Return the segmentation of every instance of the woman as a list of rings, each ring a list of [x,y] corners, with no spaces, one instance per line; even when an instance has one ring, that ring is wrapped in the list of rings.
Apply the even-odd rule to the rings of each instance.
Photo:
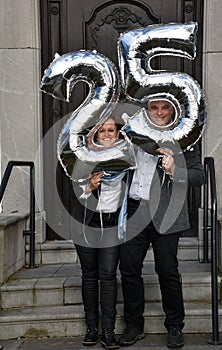
[[[119,243],[117,235],[118,217],[121,199],[121,191],[124,186],[123,178],[124,172],[112,182],[109,176],[104,176],[104,171],[96,171],[90,175],[90,180],[85,186],[81,186],[83,193],[78,196],[78,201],[73,216],[82,223],[84,228],[80,234],[84,239],[83,244],[75,244],[78,256],[80,261],[82,273],[82,296],[84,307],[87,330],[83,341],[83,345],[93,345],[97,343],[98,337],[99,309],[99,301],[101,310],[101,329],[102,327],[101,342],[102,346],[107,349],[118,349],[119,347],[115,338],[114,327],[115,329],[117,287],[116,272],[119,261]],[[96,136],[96,142],[107,148],[113,147],[119,136],[118,126],[113,118],[109,118],[98,130]]]

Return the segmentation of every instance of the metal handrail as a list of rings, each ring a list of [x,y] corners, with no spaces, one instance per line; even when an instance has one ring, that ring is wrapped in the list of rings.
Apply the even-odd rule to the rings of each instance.
[[[35,170],[34,163],[31,161],[9,161],[2,179],[2,182],[0,186],[0,203],[1,203],[7,184],[11,174],[11,172],[14,166],[29,166],[30,168],[30,219],[29,230],[26,230],[22,233],[25,235],[29,235],[30,237],[30,262],[28,266],[26,267],[32,268],[37,267],[35,264],[35,197],[34,193],[35,187]]]
[[[216,183],[214,161],[213,157],[205,157],[204,162],[205,179],[204,190],[204,203],[203,222],[204,244],[204,253],[203,262],[209,262],[208,255],[208,232],[211,232],[211,288],[212,310],[212,338],[208,342],[209,344],[216,345],[221,344],[219,337],[218,305],[218,233],[217,210],[217,200]],[[208,218],[209,208],[211,213],[210,225],[209,226]],[[210,208],[209,205],[209,192],[210,194]]]

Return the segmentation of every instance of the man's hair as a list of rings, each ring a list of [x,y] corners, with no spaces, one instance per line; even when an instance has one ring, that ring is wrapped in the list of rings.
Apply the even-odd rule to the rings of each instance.
[[[163,101],[167,103],[175,110],[175,108],[173,104],[172,104],[170,100],[162,98],[158,99],[159,98],[156,99],[148,100],[147,105],[148,107],[148,109],[151,103],[152,102]]]

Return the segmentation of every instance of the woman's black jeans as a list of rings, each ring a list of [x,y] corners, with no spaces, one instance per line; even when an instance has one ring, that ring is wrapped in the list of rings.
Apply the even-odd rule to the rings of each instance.
[[[116,271],[119,261],[119,245],[111,246],[103,248],[98,248],[76,245],[77,255],[78,253],[82,271],[82,297],[84,306],[85,316],[87,326],[93,325],[97,326],[99,322],[99,302],[101,309],[101,327],[113,329],[115,328],[116,309],[117,285]],[[116,232],[114,228],[112,229],[110,217],[106,223],[106,215],[103,223],[105,227],[110,226],[110,234],[116,236]],[[93,220],[97,221],[98,217],[96,216]]]

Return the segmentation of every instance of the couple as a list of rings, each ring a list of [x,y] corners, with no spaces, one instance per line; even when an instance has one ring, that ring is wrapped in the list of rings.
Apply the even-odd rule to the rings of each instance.
[[[124,176],[111,179],[99,170],[91,174],[89,182],[73,192],[78,200],[73,215],[76,221],[85,224],[75,229],[79,231],[84,225],[84,235],[78,231],[80,237],[91,239],[94,231],[94,244],[75,244],[82,271],[82,293],[87,329],[83,342],[87,346],[96,344],[98,340],[99,304],[101,309],[101,345],[107,349],[117,349],[121,346],[129,346],[144,337],[144,286],[142,276],[143,261],[151,244],[153,249],[155,262],[155,270],[158,275],[162,299],[162,304],[165,315],[165,325],[167,332],[167,347],[172,348],[178,348],[184,346],[184,339],[182,331],[184,324],[184,308],[181,279],[178,269],[177,253],[179,237],[179,232],[189,228],[189,222],[186,195],[187,185],[200,186],[204,183],[204,173],[197,144],[192,149],[182,154],[174,154],[171,148],[158,148],[156,155],[151,155],[139,148],[135,150],[136,156],[136,170],[127,170]],[[163,127],[171,123],[174,113],[174,108],[168,100],[149,100],[148,111],[151,122],[159,127]],[[119,263],[124,303],[124,320],[127,327],[117,341],[114,331],[115,327],[117,286],[116,272]],[[98,130],[96,136],[96,142],[106,147],[113,147],[119,136],[119,125],[110,117]],[[121,214],[122,204],[125,197],[127,193],[127,214],[126,241],[118,238],[119,218]],[[91,233],[87,237],[87,230]]]

